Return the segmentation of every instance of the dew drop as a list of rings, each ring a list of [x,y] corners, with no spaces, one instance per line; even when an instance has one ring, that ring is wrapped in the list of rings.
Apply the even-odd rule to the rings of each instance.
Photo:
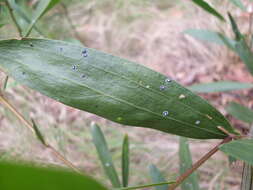
[[[147,84],[146,88],[150,88],[149,84],[148,86]]]
[[[85,78],[86,76],[87,75],[83,74],[82,73],[81,78]]]
[[[85,57],[89,56],[88,55],[87,50],[85,48],[82,52],[82,56]]]
[[[30,47],[34,47],[34,46],[31,42],[29,43]]]
[[[163,85],[161,85],[160,88],[160,90],[165,90],[166,87]]]
[[[166,81],[164,82],[168,83],[172,82],[172,80],[168,78],[164,80]]]
[[[170,113],[167,111],[163,111],[162,115],[164,116],[164,117],[168,115]]]
[[[22,75],[25,75],[25,72],[23,70]]]
[[[106,163],[105,165],[106,167],[110,167],[110,163]]]
[[[60,49],[61,53],[63,50],[63,48],[61,46]]]
[[[200,121],[198,120],[194,123],[197,125],[201,124],[200,123]]]
[[[73,65],[72,68],[73,70],[77,70],[77,66],[75,65]]]
[[[179,99],[183,99],[187,97],[183,94],[182,93],[179,97]]]

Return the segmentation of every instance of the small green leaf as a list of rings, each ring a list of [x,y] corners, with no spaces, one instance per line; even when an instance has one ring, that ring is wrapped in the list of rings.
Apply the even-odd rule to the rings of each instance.
[[[166,181],[162,174],[159,170],[155,165],[151,164],[149,167],[149,173],[152,179],[152,182],[155,183],[159,183],[166,182]],[[156,186],[155,189],[158,190],[168,190],[169,187],[168,184],[167,184],[160,186]]]
[[[125,135],[123,142],[122,151],[122,181],[123,187],[127,187],[128,186],[129,174],[129,148],[128,135]]]
[[[246,11],[246,9],[242,1],[240,0],[231,0],[229,1],[235,5],[235,6],[239,7],[242,11]]]
[[[234,102],[232,102],[226,107],[226,111],[231,115],[238,119],[250,124],[253,123],[253,110],[250,109],[244,106]]]
[[[187,138],[181,137],[180,136],[179,146],[179,150],[180,168],[180,174],[182,174],[192,167],[192,159],[189,147]],[[199,190],[199,185],[197,175],[195,172],[189,176],[181,185],[181,189],[184,190]]]
[[[252,154],[253,146],[253,140],[251,139],[243,139],[241,140],[235,140],[231,142],[224,144],[219,147],[220,150],[229,155],[240,160],[242,160],[246,162],[251,165],[253,165],[253,158]]]
[[[91,127],[91,130],[93,142],[96,148],[99,158],[104,169],[105,173],[111,182],[114,188],[121,187],[121,184],[116,170],[113,163],[111,155],[108,148],[107,143],[103,134],[99,126],[94,123]]]
[[[219,45],[225,45],[229,48],[233,50],[235,45],[235,41],[231,39],[230,39],[222,34],[218,32],[207,30],[193,29],[189,29],[185,31],[184,32],[184,33],[189,35],[199,40],[215,43]]]
[[[229,19],[232,27],[232,29],[235,35],[235,40],[238,41],[242,39],[243,39],[243,35],[241,33],[235,20],[232,15],[228,12]]]
[[[1,23],[3,24],[0,24],[0,28],[4,26],[6,24]]]
[[[6,90],[6,88],[8,84],[8,79],[9,79],[8,75],[7,75],[4,80],[3,89],[4,90]]]
[[[41,143],[47,146],[47,145],[43,136],[38,127],[33,119],[32,120],[32,125],[36,135],[38,139],[39,139]]]
[[[25,38],[21,40],[8,40],[0,41],[0,66],[8,75],[13,77],[16,81],[69,106],[93,113],[105,118],[124,125],[135,126],[150,128],[173,134],[200,139],[224,138],[228,136],[218,129],[217,126],[221,126],[231,133],[235,133],[233,128],[222,114],[203,99],[177,83],[176,81],[136,63],[92,49],[65,42],[52,40],[40,39],[29,39]]]
[[[207,12],[208,12],[213,15],[220,19],[220,20],[225,21],[224,17],[212,7],[206,2],[203,0],[192,0],[192,2],[193,2],[203,9]]]
[[[38,20],[48,11],[52,8],[58,3],[61,1],[59,0],[40,0],[37,6],[32,19],[30,24],[25,32],[24,37],[28,37],[32,29]]]
[[[202,93],[220,92],[231,91],[236,90],[240,90],[244,89],[253,88],[253,84],[251,83],[243,83],[231,81],[220,81],[216,82],[208,83],[199,84],[195,84],[191,86],[188,86],[188,90],[189,89],[195,92]]]
[[[0,185],[0,189],[5,190],[22,190],[20,189],[29,190],[51,190],[49,189],[58,190],[68,190],[73,189],[77,190],[81,189],[98,190],[105,190],[107,189],[93,179],[89,177],[61,169],[40,168],[26,164],[21,164],[6,162],[0,162],[0,178],[1,180]]]

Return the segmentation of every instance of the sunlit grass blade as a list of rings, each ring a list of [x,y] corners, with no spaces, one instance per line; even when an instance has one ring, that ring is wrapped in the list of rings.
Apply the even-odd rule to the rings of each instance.
[[[0,162],[0,178],[1,180],[0,185],[0,189],[5,190],[52,190],[68,190],[72,189],[79,190],[104,190],[108,189],[93,179],[87,176],[78,174],[78,173],[71,172],[62,168],[48,168],[36,167],[33,165],[22,163],[23,164],[11,162]]]
[[[146,188],[157,187],[161,186],[175,183],[174,181],[170,181],[168,182],[164,182],[151,184],[147,184],[136,186],[132,186],[120,188],[112,189],[115,190],[128,190],[141,189],[145,188],[146,190]]]
[[[220,92],[230,91],[237,90],[241,90],[246,89],[253,88],[253,84],[251,83],[243,83],[231,81],[220,81],[216,82],[206,83],[199,84],[195,84],[191,86],[188,86],[188,90],[189,89],[195,92],[202,93]]]
[[[41,143],[47,146],[46,142],[43,136],[38,127],[33,119],[30,121],[32,121],[32,125],[34,129],[35,133],[37,137],[40,141]]]
[[[166,182],[166,181],[159,169],[154,165],[152,163],[149,167],[149,173],[152,179],[152,182],[155,183],[159,183]],[[157,190],[168,190],[169,187],[168,184],[163,184],[165,185],[157,186],[154,188]]]
[[[238,119],[243,121],[247,123],[253,123],[253,110],[250,109],[240,104],[233,102],[232,102],[226,107],[226,111],[231,115]]]
[[[123,187],[127,187],[128,186],[129,174],[129,163],[130,165],[129,158],[129,144],[128,135],[125,135],[124,137],[122,149],[122,183]]]
[[[98,155],[99,158],[104,169],[106,175],[109,179],[110,180],[113,187],[121,187],[121,184],[116,170],[114,166],[110,152],[108,148],[107,143],[103,134],[100,128],[97,124],[93,123],[91,126],[91,131],[93,142],[96,148]]]
[[[207,12],[215,16],[220,19],[220,20],[225,21],[224,17],[217,11],[206,2],[207,1],[201,0],[192,0],[192,2],[193,2],[203,9]]]
[[[229,38],[218,32],[208,30],[198,29],[187,29],[189,30],[185,30],[184,33],[189,35],[199,40],[205,41],[207,42],[214,43],[220,45],[224,45],[233,50],[235,45],[235,41]]]
[[[24,37],[30,36],[29,35],[37,21],[48,11],[58,3],[61,1],[59,0],[40,0],[36,8],[32,19],[30,24],[24,34]]]
[[[181,137],[180,136],[179,145],[179,150],[180,168],[180,174],[182,174],[192,167],[192,159],[191,155],[187,138]],[[189,176],[181,185],[181,189],[184,190],[198,190],[200,189],[199,186],[197,174],[195,172]]]

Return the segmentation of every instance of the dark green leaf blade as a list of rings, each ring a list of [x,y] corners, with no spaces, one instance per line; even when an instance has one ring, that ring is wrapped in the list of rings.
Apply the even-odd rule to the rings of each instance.
[[[224,17],[212,7],[206,2],[203,0],[192,0],[192,2],[193,2],[206,11],[211,14],[215,16],[220,19],[220,20],[225,21]]]
[[[46,142],[42,134],[39,129],[34,120],[32,120],[32,125],[34,130],[37,137],[41,143],[47,146]]]
[[[83,47],[70,43],[59,41],[40,39],[23,39],[21,40],[8,40],[0,41],[0,67],[16,80],[21,83],[67,105],[96,114],[113,121],[126,125],[151,128],[178,135],[201,139],[224,138],[228,136],[218,129],[217,126],[221,126],[230,132],[235,133],[233,129],[222,114],[201,98],[172,80],[161,74],[133,62],[92,49]]]
[[[99,158],[104,169],[105,173],[111,182],[114,188],[121,187],[121,184],[116,170],[113,163],[112,158],[110,153],[104,136],[99,126],[98,126],[94,123],[93,125],[92,123],[91,129],[93,142],[95,146],[98,153]]]
[[[123,187],[127,187],[128,186],[129,174],[129,146],[128,135],[125,135],[124,138],[122,148],[122,181]]]
[[[181,137],[180,136],[179,146],[179,150],[180,168],[180,174],[182,174],[192,167],[192,159],[189,147],[187,138]],[[196,173],[192,173],[181,185],[181,189],[184,190],[198,190],[200,189],[199,186],[197,175]]]
[[[220,92],[231,91],[236,90],[240,90],[244,89],[253,88],[253,84],[251,83],[243,83],[231,81],[220,81],[216,82],[208,83],[199,84],[195,84],[191,86],[188,86],[188,90],[189,89],[195,92],[202,93]]]
[[[199,40],[205,41],[218,44],[219,45],[225,45],[229,48],[233,50],[235,45],[235,41],[231,39],[230,39],[222,34],[218,32],[208,30],[198,29],[189,29],[185,31],[184,32],[184,33],[189,35]]]
[[[241,33],[235,20],[231,14],[229,12],[228,14],[231,25],[233,31],[235,35],[235,40],[238,41],[242,39],[243,39],[243,35]]]
[[[0,185],[0,189],[13,190],[18,190],[22,189],[31,190],[35,190],[33,189],[40,190],[51,189],[58,190],[81,189],[103,190],[107,189],[93,179],[92,178],[60,169],[41,168],[25,164],[21,164],[6,162],[0,162],[0,177],[1,181]]]
[[[248,108],[244,106],[234,102],[232,102],[226,107],[226,111],[231,115],[238,119],[250,124],[253,123],[253,110],[251,110]]]
[[[240,160],[242,160],[252,165],[253,165],[253,159],[252,155],[253,145],[253,140],[251,139],[243,139],[241,140],[237,140],[224,144],[219,147],[220,150],[229,155]]]
[[[149,173],[152,179],[152,182],[155,183],[159,183],[166,182],[166,181],[162,174],[159,170],[155,165],[151,164],[149,167]],[[168,184],[167,184],[160,186],[156,186],[155,189],[158,190],[168,190],[169,187]]]

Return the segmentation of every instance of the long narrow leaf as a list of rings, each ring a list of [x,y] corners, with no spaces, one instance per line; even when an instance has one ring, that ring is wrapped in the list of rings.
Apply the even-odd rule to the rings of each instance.
[[[180,174],[182,174],[188,170],[192,165],[192,159],[189,147],[187,138],[181,137],[180,136],[179,150],[180,168]],[[192,173],[181,185],[181,189],[184,190],[199,190],[199,185],[197,175],[196,173]]]
[[[238,41],[242,39],[243,39],[243,35],[241,33],[235,20],[231,14],[229,12],[228,14],[231,25],[233,31],[235,35],[235,40]]]
[[[91,190],[105,190],[107,189],[93,179],[89,177],[68,171],[61,169],[56,170],[56,168],[52,169],[48,168],[41,168],[33,166],[26,164],[20,164],[8,162],[0,162],[0,178],[1,180],[0,185],[0,189],[5,190],[47,190],[53,189],[54,190],[68,190],[73,189],[77,190],[81,189],[86,190],[84,189]]]
[[[224,17],[212,7],[206,2],[203,0],[192,0],[193,2],[206,11],[220,19],[220,20],[225,21]]]
[[[155,165],[151,164],[149,167],[149,173],[152,179],[153,183],[159,183],[166,182],[166,181],[162,174],[159,170]],[[156,186],[155,189],[158,190],[168,190],[169,187],[168,184],[164,184],[166,185]]]
[[[204,100],[190,91],[180,85],[175,81],[161,74],[133,62],[92,49],[83,47],[70,43],[59,41],[40,39],[23,39],[21,40],[8,40],[0,41],[0,67],[16,80],[20,83],[25,85],[67,105],[96,114],[113,121],[126,125],[144,127],[160,130],[165,132],[192,138],[206,139],[219,138],[224,139],[227,135],[218,129],[217,126],[221,126],[231,133],[235,133],[233,129],[224,116]]]
[[[128,135],[125,135],[123,142],[122,151],[122,181],[123,187],[127,187],[128,186],[129,174],[129,146]]]
[[[231,115],[238,119],[243,121],[247,123],[253,123],[253,110],[250,109],[244,106],[234,102],[232,102],[226,107],[226,111]]]
[[[184,32],[184,33],[189,35],[199,40],[205,41],[218,44],[219,45],[224,45],[233,50],[235,46],[235,41],[231,39],[230,39],[222,34],[218,32],[208,30],[194,29],[189,29],[185,31]]]
[[[92,136],[93,142],[96,147],[97,153],[98,151],[98,155],[104,169],[105,173],[111,182],[111,183],[113,186],[114,187],[121,187],[121,184],[116,170],[113,163],[112,158],[110,153],[104,136],[100,128],[100,127],[95,124],[92,124],[91,129]]]
[[[41,142],[42,144],[47,145],[45,140],[42,134],[39,129],[34,120],[32,120],[32,124],[34,125],[32,125],[34,129],[35,133],[37,137]]]
[[[235,6],[239,7],[242,11],[246,11],[246,9],[242,1],[240,0],[231,0],[229,1],[235,5]]]
[[[240,140],[237,140],[224,144],[219,147],[220,150],[229,155],[240,160],[242,160],[246,162],[251,165],[253,165],[253,159],[252,155],[253,145],[253,140],[251,139],[244,139]]]
[[[203,93],[220,92],[231,91],[235,90],[239,90],[253,88],[253,84],[251,83],[243,83],[231,81],[218,81],[220,82],[205,83],[201,84],[197,84],[190,86],[188,86],[188,90],[189,89],[195,92]]]
[[[38,5],[37,6],[31,22],[26,31],[25,32],[24,36],[27,37],[30,33],[36,22],[48,11],[52,8],[58,3],[59,3],[60,0],[40,0]]]

